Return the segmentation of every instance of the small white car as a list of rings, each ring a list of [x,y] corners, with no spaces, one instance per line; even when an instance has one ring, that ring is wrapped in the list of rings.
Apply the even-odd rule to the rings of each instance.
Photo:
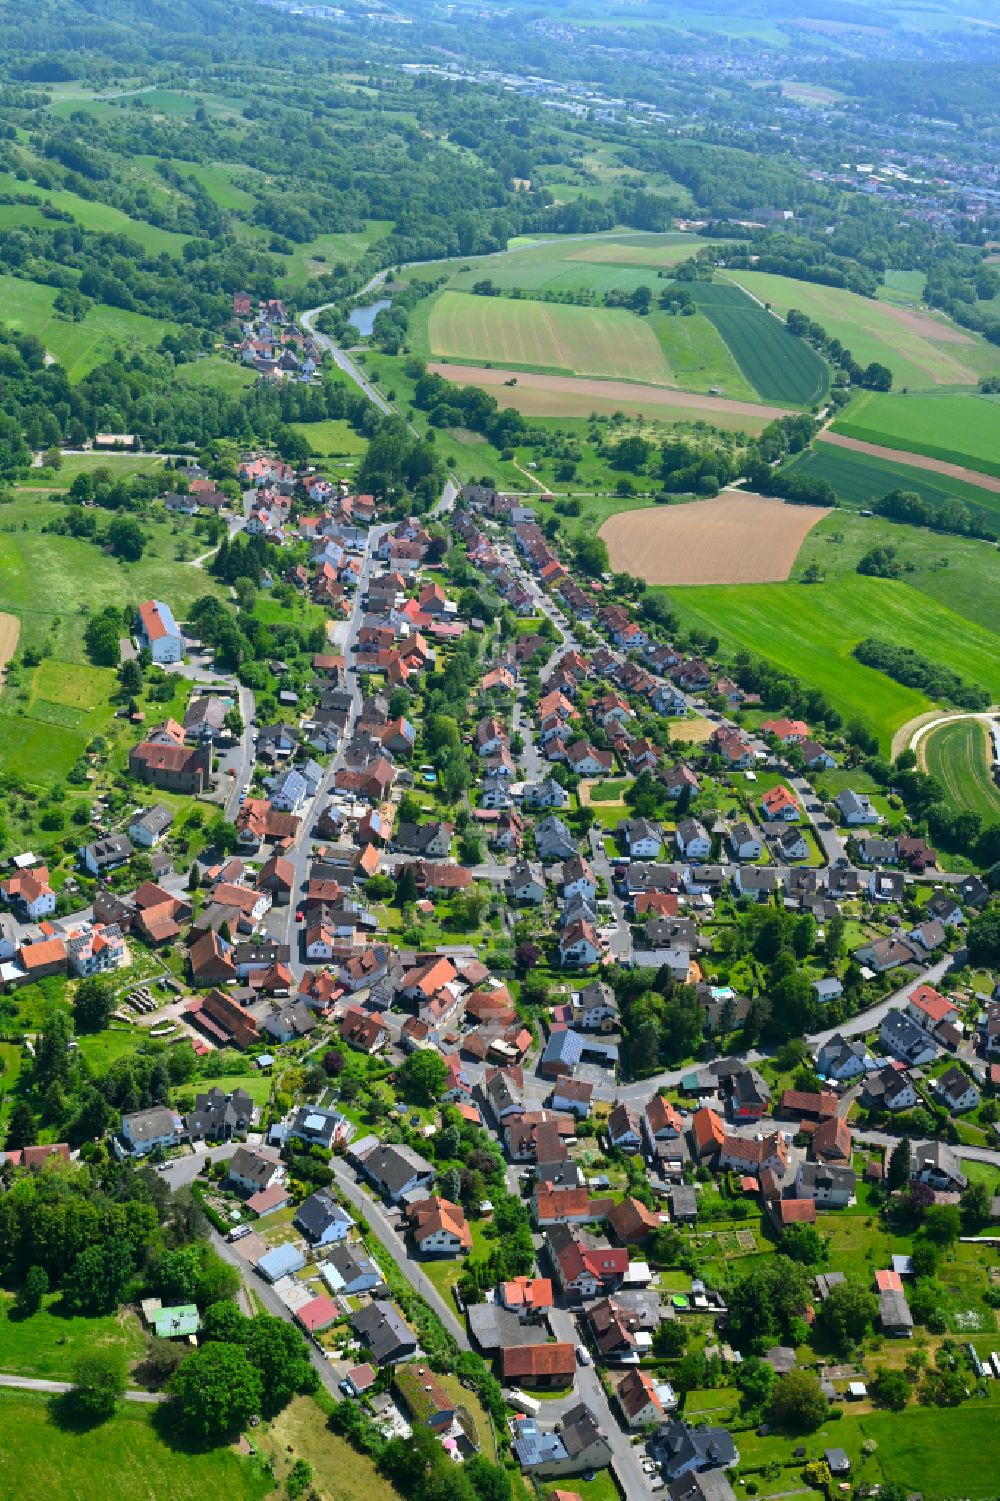
[[[586,1346],[582,1344],[576,1344],[575,1351],[577,1362],[582,1366],[590,1366],[592,1363],[592,1358]]]

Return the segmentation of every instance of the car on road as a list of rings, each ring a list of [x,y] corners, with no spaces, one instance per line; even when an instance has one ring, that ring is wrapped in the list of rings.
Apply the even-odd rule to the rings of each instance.
[[[245,795],[249,794],[251,788],[251,784],[248,780],[243,786],[242,789],[242,793]]]
[[[295,919],[296,923],[304,922],[305,914],[303,909],[300,908],[295,911]]]
[[[231,1243],[238,1241],[251,1233],[251,1226],[246,1224],[241,1224],[230,1230],[226,1236],[226,1240]]]
[[[586,1367],[592,1365],[592,1357],[584,1344],[577,1344],[575,1348],[576,1359],[579,1365]]]

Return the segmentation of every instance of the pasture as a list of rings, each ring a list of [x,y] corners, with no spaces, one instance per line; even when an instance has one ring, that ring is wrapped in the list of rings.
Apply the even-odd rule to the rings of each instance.
[[[599,532],[607,545],[612,568],[627,571],[655,585],[751,584],[787,579],[806,534],[829,512],[819,507],[787,505],[782,501],[739,491],[725,491],[716,498],[648,510],[619,512],[604,523]]]
[[[791,577],[800,580],[808,567],[815,563],[825,581],[854,573],[859,559],[873,547],[894,547],[907,586],[933,599],[966,618],[1000,635],[1000,592],[996,588],[997,559],[994,547],[976,539],[951,536],[900,524],[880,517],[863,517],[843,508],[835,509],[808,534],[796,560]]]
[[[311,445],[312,452],[321,457],[349,458],[357,459],[365,453],[367,446],[366,439],[360,435],[343,419],[327,419],[322,421],[291,424],[293,430],[303,435]]]
[[[944,723],[928,732],[918,744],[917,754],[919,763],[943,785],[949,802],[956,808],[979,813],[986,823],[1000,821],[1000,790],[992,777],[992,741],[989,730],[983,720],[961,719]]]
[[[798,676],[807,686],[819,688],[846,719],[859,718],[877,734],[883,749],[888,750],[894,729],[934,705],[925,695],[857,662],[852,655],[853,646],[874,632],[892,642],[911,648],[953,669],[969,681],[982,684],[996,697],[1000,689],[1000,659],[994,634],[902,582],[848,574],[809,587],[797,582],[673,589],[669,600],[686,628],[695,626],[718,638],[728,650],[748,649]]]
[[[186,362],[176,367],[175,378],[183,384],[198,387],[210,387],[237,396],[255,382],[257,373],[232,360],[219,355],[210,355],[204,358]]]
[[[829,373],[826,364],[810,345],[788,333],[781,322],[758,306],[739,288],[729,283],[692,283],[690,289],[700,311],[710,319],[727,345],[744,376],[765,400],[805,406],[818,402],[827,393]]]
[[[932,394],[910,395],[868,392],[861,395],[833,425],[834,432],[856,439],[916,453],[954,464],[966,466],[993,476],[1000,476],[1000,399],[978,394]]]
[[[514,368],[669,385],[672,376],[655,334],[645,321],[622,309],[590,308],[477,296],[446,290],[434,302],[429,313],[427,339],[433,358],[496,361]]]
[[[916,312],[840,289],[761,272],[739,270],[726,275],[784,316],[794,307],[820,324],[832,338],[836,336],[862,366],[874,361],[885,364],[893,371],[895,385],[921,389],[952,385],[974,385],[982,373],[1000,369],[1000,350],[935,313]]]
[[[177,324],[101,304],[92,304],[81,322],[58,317],[52,309],[56,288],[0,274],[0,307],[4,322],[13,327],[36,335],[55,359],[65,367],[70,380],[79,380],[111,353],[118,344],[156,348],[165,333],[176,330]]]
[[[304,286],[311,279],[324,276],[340,261],[351,265],[361,259],[372,245],[389,234],[392,228],[392,221],[368,220],[361,230],[322,234],[309,241],[296,245],[291,254],[275,254],[276,263],[283,268],[283,282],[286,290],[293,291]],[[243,226],[248,234],[253,227],[257,238],[263,237],[267,232],[257,231],[255,226]]]
[[[788,467],[797,474],[829,481],[843,506],[866,508],[891,490],[902,489],[915,492],[933,504],[940,505],[951,499],[959,499],[1000,529],[1000,495],[992,492],[898,462],[821,441],[800,455]]]
[[[475,385],[494,393],[501,407],[512,407],[527,416],[587,418],[593,413],[612,415],[617,412],[658,421],[701,422],[757,435],[787,409],[681,391],[667,387],[644,386],[630,381],[577,378],[503,368],[480,368],[475,366],[431,363],[428,368],[459,385]],[[506,385],[514,377],[515,385]]]

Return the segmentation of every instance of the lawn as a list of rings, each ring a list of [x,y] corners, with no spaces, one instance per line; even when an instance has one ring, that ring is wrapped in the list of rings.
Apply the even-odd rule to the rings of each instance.
[[[61,1294],[46,1295],[42,1309],[29,1318],[23,1319],[12,1313],[13,1297],[0,1293],[0,1371],[48,1379],[70,1379],[77,1355],[95,1346],[118,1345],[131,1361],[139,1358],[147,1346],[136,1315],[129,1312],[104,1317],[90,1318],[65,1315],[61,1312]]]
[[[313,1468],[312,1484],[322,1501],[358,1501],[359,1496],[368,1501],[400,1501],[397,1491],[378,1474],[371,1460],[358,1452],[328,1428],[323,1408],[311,1397],[298,1397],[291,1402],[278,1417],[254,1430],[254,1442],[273,1463],[276,1482],[282,1487],[295,1460],[303,1457]],[[164,1501],[175,1501],[175,1497],[164,1494]]]
[[[0,275],[0,302],[4,323],[36,335],[55,359],[64,366],[71,380],[79,380],[110,354],[119,343],[155,349],[165,334],[178,328],[173,323],[98,303],[92,304],[80,322],[58,317],[51,311],[57,289],[6,275]]]
[[[62,1418],[60,1405],[27,1393],[1,1391],[0,1420],[4,1435],[0,1463],[4,1494],[19,1501],[92,1501],[95,1496],[114,1496],[117,1501],[262,1501],[274,1488],[270,1477],[226,1447],[201,1452],[160,1436],[161,1416],[152,1409],[127,1403],[110,1421],[80,1428]],[[372,1501],[384,1501],[374,1491]]]
[[[164,460],[156,456],[135,454],[118,450],[106,452],[94,451],[64,454],[58,470],[32,470],[26,484],[17,487],[20,495],[38,488],[65,491],[79,473],[91,473],[98,468],[108,468],[117,480],[137,474],[152,473],[162,469]]]
[[[296,246],[290,255],[276,254],[275,259],[278,265],[284,269],[284,285],[287,290],[293,291],[305,285],[311,278],[324,276],[339,262],[354,263],[361,259],[374,243],[386,237],[392,231],[392,220],[368,220],[363,230],[324,234]]]
[[[993,529],[1000,529],[1000,495],[964,482],[865,453],[842,448],[823,442],[821,437],[816,445],[799,456],[788,467],[796,473],[829,481],[843,506],[870,508],[873,502],[895,488],[918,493],[937,507],[952,499],[958,499],[981,513]]]
[[[807,406],[817,402],[827,393],[829,373],[826,364],[811,346],[787,332],[781,321],[762,309],[738,287],[728,282],[690,283],[690,289],[700,311],[710,319],[727,345],[744,376],[764,400]]]
[[[860,396],[834,425],[834,430],[851,437],[913,452],[980,470],[985,473],[1000,476],[1000,399],[977,394],[884,394],[871,392]]]
[[[992,777],[992,744],[989,731],[983,722],[967,720],[943,724],[929,733],[920,744],[927,771],[938,779],[945,789],[948,800],[954,807],[979,813],[986,823],[1000,821],[1000,791]]]
[[[839,509],[821,521],[807,536],[797,556],[791,577],[800,581],[806,568],[815,563],[826,581],[854,573],[860,558],[874,546],[895,547],[897,562],[903,567],[905,584],[980,625],[1000,634],[1000,595],[995,586],[997,563],[995,547],[983,541],[941,534]]]
[[[672,376],[655,334],[646,321],[623,309],[591,308],[475,296],[447,290],[435,299],[429,311],[427,336],[430,355],[458,360],[487,361],[543,372],[629,380],[641,383],[670,385]]]
[[[620,1494],[610,1471],[606,1469],[597,1472],[592,1480],[584,1481],[578,1476],[569,1477],[564,1481],[560,1480],[549,1486],[542,1493],[545,1501],[558,1489],[581,1498],[580,1501],[620,1501]]]
[[[726,274],[784,316],[793,307],[819,323],[831,337],[839,339],[862,367],[873,361],[885,364],[893,371],[895,385],[925,390],[937,386],[977,384],[979,374],[1000,368],[1000,351],[978,336],[958,329],[941,315],[915,313],[841,289],[805,282],[767,273],[741,270]]]
[[[994,696],[1000,689],[1000,663],[994,635],[900,582],[850,575],[808,587],[794,583],[676,588],[668,596],[685,626],[697,625],[718,637],[729,650],[750,649],[820,689],[847,720],[858,716],[875,731],[886,750],[896,727],[932,706],[926,696],[858,663],[852,656],[853,646],[874,632],[895,643],[912,648],[955,670],[967,680],[984,685]]]

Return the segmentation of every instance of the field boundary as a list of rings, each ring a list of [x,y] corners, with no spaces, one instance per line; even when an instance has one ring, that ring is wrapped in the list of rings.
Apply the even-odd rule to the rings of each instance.
[[[996,477],[987,471],[978,470],[911,449],[896,448],[887,444],[852,436],[846,433],[826,429],[816,435],[818,441],[875,457],[899,462],[903,460],[911,467],[937,473],[992,492],[1000,494],[1000,465]]]
[[[831,436],[838,440],[846,438],[857,444],[868,446],[860,450],[884,455],[906,453],[914,467],[928,467],[926,460],[933,460],[938,467],[937,472],[949,474],[956,478],[963,478],[971,474],[978,474],[982,485],[982,476],[992,477],[996,482],[996,488],[1000,491],[1000,462],[995,462],[927,443],[918,443],[916,447],[896,446],[890,436],[877,429],[871,429],[849,421],[841,421]],[[964,465],[955,461],[960,456],[968,461]],[[827,430],[821,436],[828,441],[831,430]],[[990,484],[984,488],[995,488]],[[908,439],[911,446],[914,440]]]
[[[7,665],[15,653],[19,638],[21,622],[17,615],[5,612],[0,614],[0,686],[5,682]]]

